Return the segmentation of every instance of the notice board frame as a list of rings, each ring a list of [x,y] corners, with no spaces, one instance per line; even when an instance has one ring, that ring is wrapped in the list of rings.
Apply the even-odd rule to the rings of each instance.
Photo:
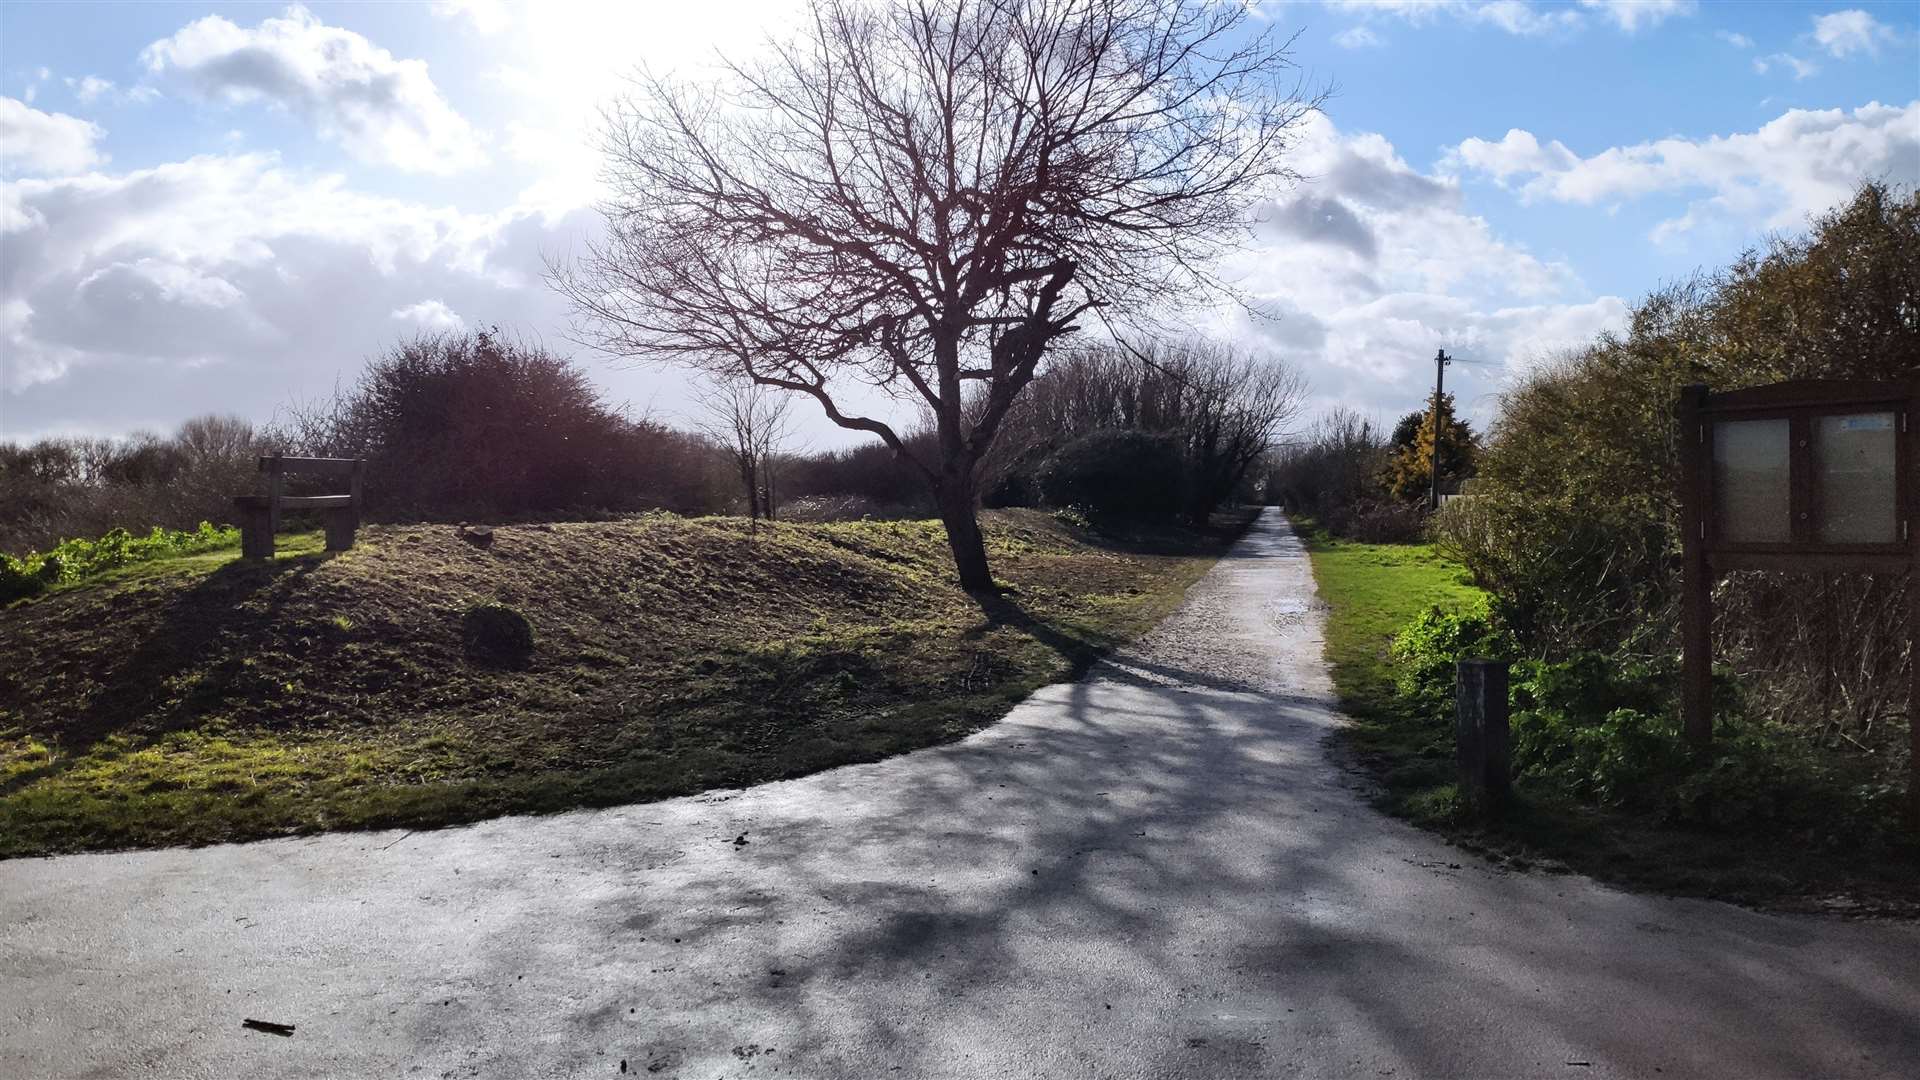
[[[1682,715],[1688,740],[1702,753],[1711,745],[1713,730],[1711,679],[1712,583],[1719,573],[1734,570],[1760,570],[1798,574],[1843,571],[1908,574],[1908,631],[1916,653],[1908,693],[1910,754],[1907,803],[1912,826],[1920,829],[1920,491],[1916,491],[1914,412],[1920,401],[1920,374],[1906,381],[1797,380],[1716,393],[1699,383],[1682,387],[1676,412],[1683,558],[1682,654],[1683,658]],[[1894,413],[1894,541],[1887,543],[1829,543],[1818,541],[1823,509],[1815,473],[1813,426],[1819,417],[1878,412]],[[1788,421],[1789,539],[1783,542],[1740,542],[1729,539],[1722,528],[1714,487],[1715,423],[1775,419]]]

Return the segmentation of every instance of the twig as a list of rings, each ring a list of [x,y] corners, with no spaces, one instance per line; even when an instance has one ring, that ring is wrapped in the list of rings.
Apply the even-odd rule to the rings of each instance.
[[[285,1037],[292,1037],[295,1031],[296,1025],[273,1022],[248,1018],[243,1020],[242,1024],[244,1028]]]

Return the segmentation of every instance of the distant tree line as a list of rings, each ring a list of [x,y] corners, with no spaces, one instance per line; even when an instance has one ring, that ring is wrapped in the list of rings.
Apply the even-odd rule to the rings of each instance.
[[[1440,423],[1435,427],[1433,405],[1403,415],[1390,432],[1349,408],[1341,407],[1321,416],[1302,436],[1277,448],[1267,459],[1263,487],[1270,502],[1313,517],[1318,525],[1339,536],[1371,542],[1406,541],[1423,537],[1429,520],[1433,461],[1438,435],[1440,491],[1454,494],[1475,474],[1482,441],[1469,422],[1456,416],[1453,395],[1443,394],[1439,402]]]
[[[122,438],[45,438],[29,444],[0,443],[0,550],[19,554],[123,528],[140,534],[154,526],[191,530],[200,522],[230,523],[233,496],[258,489],[257,456],[274,453],[368,458],[367,510],[374,521],[483,520],[595,516],[658,509],[685,514],[739,513],[757,518],[925,517],[937,511],[922,474],[882,441],[807,453],[792,445],[783,392],[738,381],[714,384],[682,427],[605,402],[578,366],[535,345],[486,331],[418,336],[371,360],[357,381],[320,400],[296,404],[263,426],[229,415],[196,418],[170,435],[137,434]],[[1256,463],[1298,407],[1300,382],[1292,369],[1212,346],[1179,344],[1144,348],[1138,357],[1116,347],[1081,350],[1036,377],[1031,397],[1012,413],[1001,453],[979,465],[990,505],[1074,504],[1091,511],[1199,518],[1237,493],[1249,496]],[[910,447],[935,439],[931,424],[903,433]]]
[[[1003,420],[1000,441],[982,463],[982,487],[987,505],[1080,505],[1095,511],[1181,517],[1202,524],[1214,509],[1238,498],[1257,499],[1258,466],[1286,433],[1303,408],[1305,384],[1300,372],[1284,363],[1213,342],[1193,339],[1150,342],[1143,345],[1099,344],[1067,350],[1033,382]]]
[[[271,452],[273,441],[240,417],[209,415],[190,420],[169,436],[141,433],[122,438],[55,437],[24,444],[0,441],[0,551],[21,554],[31,550],[48,550],[65,539],[93,539],[119,527],[143,534],[153,526],[190,531],[201,521],[228,522],[233,495],[253,489],[257,454]]]

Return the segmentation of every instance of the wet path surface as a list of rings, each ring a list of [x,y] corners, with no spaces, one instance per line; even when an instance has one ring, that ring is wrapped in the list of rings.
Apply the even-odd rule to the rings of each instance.
[[[1271,512],[1152,636],[1085,682],[1045,688],[994,727],[958,744],[743,791],[425,833],[359,833],[224,847],[0,862],[0,1075],[11,1077],[621,1076],[699,1077],[1904,1076],[1920,1061],[1920,927],[1753,914],[1721,904],[1626,895],[1578,878],[1504,873],[1368,809],[1321,748],[1334,717],[1306,556]],[[242,1030],[245,1016],[299,1025],[292,1039]]]

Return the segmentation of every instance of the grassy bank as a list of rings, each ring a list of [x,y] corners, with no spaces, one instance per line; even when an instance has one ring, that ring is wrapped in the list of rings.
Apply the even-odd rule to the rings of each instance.
[[[1636,815],[1582,802],[1524,773],[1516,779],[1516,802],[1503,820],[1488,824],[1465,812],[1455,785],[1451,728],[1414,715],[1395,695],[1395,668],[1387,652],[1395,633],[1426,610],[1472,611],[1486,602],[1461,568],[1425,544],[1361,544],[1332,538],[1308,521],[1298,523],[1308,545],[1321,598],[1329,607],[1326,651],[1349,724],[1340,737],[1349,754],[1378,784],[1379,806],[1514,868],[1570,869],[1625,886],[1678,894],[1715,897],[1763,907],[1911,916],[1920,913],[1920,860],[1912,850],[1810,850],[1789,836]]]
[[[500,528],[483,548],[446,526],[368,527],[354,551],[329,556],[312,537],[297,538],[272,564],[247,564],[226,550],[140,564],[0,610],[0,855],[243,839],[324,829],[438,825],[509,813],[624,803],[782,778],[952,740],[990,723],[1033,688],[1071,674],[1164,617],[1230,541],[1235,529],[1118,537],[1066,526],[1039,512],[1002,512],[984,522],[997,576],[1012,588],[989,612],[951,584],[951,560],[937,522],[880,522],[749,527],[740,519],[647,519]],[[468,611],[489,602],[524,617],[534,636],[528,655],[473,653],[462,636]]]

